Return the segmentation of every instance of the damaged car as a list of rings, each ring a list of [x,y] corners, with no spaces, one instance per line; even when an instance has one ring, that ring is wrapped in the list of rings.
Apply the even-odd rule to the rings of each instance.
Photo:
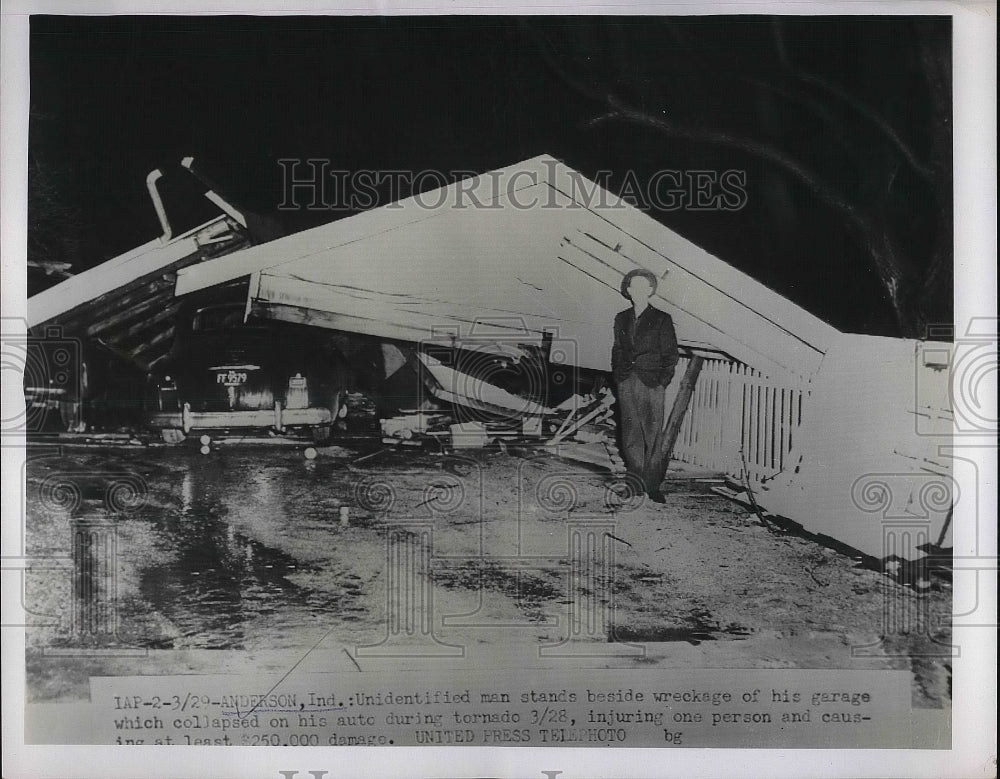
[[[337,421],[346,415],[347,363],[342,354],[330,343],[329,337],[313,328],[269,320],[244,321],[245,309],[243,303],[222,303],[202,306],[179,314],[174,343],[169,353],[149,367],[147,426],[159,430],[166,444],[178,444],[194,431],[256,431],[266,433],[310,433],[316,442],[327,442]]]

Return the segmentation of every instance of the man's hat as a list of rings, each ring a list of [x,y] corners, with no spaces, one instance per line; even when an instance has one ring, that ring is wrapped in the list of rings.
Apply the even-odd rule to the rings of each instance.
[[[648,280],[654,293],[657,289],[658,281],[657,277],[653,272],[643,268],[632,270],[625,274],[622,280],[620,290],[623,297],[630,300],[631,299],[628,293],[628,288],[631,280],[637,276],[642,276]]]

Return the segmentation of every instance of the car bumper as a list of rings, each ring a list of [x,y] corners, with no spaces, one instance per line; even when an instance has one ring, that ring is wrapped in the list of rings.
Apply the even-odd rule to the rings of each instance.
[[[185,404],[181,412],[159,412],[151,415],[148,420],[150,426],[156,428],[180,428],[186,433],[194,429],[245,428],[274,428],[280,431],[287,427],[325,425],[334,422],[330,409],[316,407],[308,408],[284,409],[278,404],[272,409],[237,411],[219,411],[197,412],[190,409],[189,404]]]

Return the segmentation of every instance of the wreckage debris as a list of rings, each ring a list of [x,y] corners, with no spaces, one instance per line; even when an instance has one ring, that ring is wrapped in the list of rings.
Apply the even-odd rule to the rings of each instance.
[[[445,413],[434,413],[419,411],[378,420],[383,437],[392,437],[409,440],[415,435],[441,433],[447,430],[449,425],[452,421],[452,415]]]
[[[383,443],[397,447],[416,447],[431,439],[455,449],[481,449],[495,443],[505,452],[507,443],[518,443],[568,459],[604,468],[616,475],[624,474],[626,468],[616,446],[616,428],[613,409],[615,398],[608,388],[586,395],[574,394],[551,409],[524,399],[481,380],[466,377],[460,386],[471,389],[474,398],[453,390],[446,393],[455,407],[455,415],[439,409],[411,411],[379,420]],[[489,404],[498,418],[485,420],[455,420],[462,408],[481,412]],[[442,367],[436,360],[429,358],[427,365]],[[476,398],[489,398],[492,402],[487,404]],[[437,371],[436,379],[448,378]],[[521,406],[517,415],[513,414],[519,402]],[[441,398],[443,389],[434,393]]]
[[[455,211],[452,197],[438,197],[439,208],[408,199],[276,240],[257,242],[241,213],[219,198],[223,214],[185,234],[175,235],[154,185],[161,172],[153,172],[151,192],[164,235],[35,295],[28,302],[28,326],[36,338],[54,331],[84,344],[80,365],[105,363],[87,355],[100,342],[138,373],[146,373],[172,346],[181,299],[198,292],[214,302],[235,303],[245,317],[337,331],[335,338],[379,339],[384,381],[395,378],[399,386],[423,381],[434,398],[456,412],[440,430],[407,427],[379,432],[379,418],[395,411],[354,418],[357,397],[347,396],[348,419],[318,426],[363,432],[398,448],[456,444],[450,426],[475,418],[485,426],[466,439],[473,442],[522,440],[559,456],[621,467],[600,397],[575,396],[551,409],[551,398],[525,397],[472,375],[479,366],[500,377],[563,377],[560,390],[576,391],[579,371],[608,373],[612,334],[608,319],[619,301],[620,278],[637,266],[672,280],[658,291],[656,304],[672,315],[684,349],[684,377],[666,390],[672,408],[666,437],[680,462],[726,476],[732,485],[747,480],[761,509],[878,558],[887,554],[880,496],[892,494],[891,506],[920,504],[936,547],[952,548],[950,511],[958,499],[951,460],[939,451],[956,423],[949,378],[956,352],[954,343],[844,333],[643,213],[612,205],[539,211],[502,203],[488,174],[471,183],[491,208]],[[573,192],[578,173],[545,154],[495,172],[536,182],[521,193]],[[66,430],[84,432],[81,392],[56,396],[49,385],[26,384],[26,399]],[[419,351],[430,335],[442,348],[474,353],[451,364]],[[898,550],[908,559],[924,556],[923,543]],[[167,445],[184,441],[182,430],[163,430]],[[451,323],[443,337],[427,326],[431,322]],[[477,261],[470,264],[467,246],[477,246]],[[858,387],[864,388],[866,402],[857,404]],[[414,255],[414,245],[435,247]],[[496,240],[482,241],[485,226]],[[542,349],[524,349],[535,338]],[[393,400],[393,389],[378,399]]]

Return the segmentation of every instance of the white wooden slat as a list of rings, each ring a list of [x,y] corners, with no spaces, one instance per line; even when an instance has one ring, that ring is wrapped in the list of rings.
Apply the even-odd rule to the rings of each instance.
[[[675,460],[724,473],[739,481],[743,478],[745,458],[747,475],[752,485],[758,485],[765,479],[772,477],[786,467],[792,443],[792,429],[800,423],[797,410],[801,393],[800,388],[775,383],[749,366],[731,360],[712,358],[705,361],[680,430],[673,454]],[[667,391],[667,410],[672,407],[676,392],[676,382]],[[683,356],[677,366],[677,374],[682,376],[689,359]]]

